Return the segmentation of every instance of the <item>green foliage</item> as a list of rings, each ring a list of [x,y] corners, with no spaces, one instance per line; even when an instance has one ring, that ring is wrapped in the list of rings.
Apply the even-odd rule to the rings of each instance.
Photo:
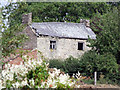
[[[115,73],[117,74],[112,75],[114,74],[109,74],[105,77],[106,76],[101,74],[98,81],[96,82],[99,84],[110,84],[117,85],[115,84],[120,85],[120,73]]]
[[[65,71],[68,73],[72,74],[73,73],[77,73],[79,70],[80,64],[78,59],[77,58],[73,58],[72,56],[68,58],[67,58],[64,63],[65,63]]]
[[[1,7],[0,9],[0,59],[2,56],[2,50],[1,52],[2,48],[1,49],[2,40],[1,39],[2,35],[1,31],[2,27],[2,18]],[[1,66],[1,62],[0,64]],[[1,71],[0,70],[0,72],[1,72]]]
[[[46,66],[44,61],[43,64],[40,66],[35,68],[37,69],[33,70],[32,70],[28,72],[27,77],[28,81],[28,83],[30,79],[34,79],[35,83],[34,87],[35,87],[36,89],[38,84],[40,87],[41,83],[41,82],[45,81],[48,77],[49,75],[47,69],[46,71]]]
[[[106,82],[109,78],[109,82],[106,83],[110,83],[113,82],[119,84],[120,84],[119,79],[120,81],[120,74],[118,68],[119,70],[119,65],[117,64],[116,59],[114,56],[115,55],[109,54],[111,53],[107,54],[107,53],[103,55],[98,54],[94,51],[90,51],[86,53],[81,57],[81,59],[80,64],[81,62],[80,69],[79,71],[84,73],[84,75],[87,75],[93,77],[95,71],[99,72],[98,73],[98,77],[100,78],[100,72],[101,74],[101,71],[104,76],[105,77],[101,80],[104,80],[105,78]]]
[[[120,35],[119,26],[119,22],[120,18],[119,20],[118,8],[114,7],[113,9],[109,9],[107,13],[103,15],[100,15],[99,13],[94,17],[92,18],[92,22],[91,27],[97,34],[96,40],[92,41],[94,40],[90,40],[88,41],[92,44],[90,46],[96,50],[96,52],[101,54],[110,53],[116,57],[118,63],[120,63]]]
[[[55,59],[51,59],[53,60],[49,60],[49,68],[56,68],[62,70],[60,71],[65,71],[65,67],[64,69],[65,66],[64,61]]]
[[[104,74],[117,73],[118,71],[119,66],[118,65],[116,62],[116,60],[114,56],[110,54],[106,54],[102,55],[96,54],[96,52],[92,51],[88,51],[90,52],[86,52],[81,58],[81,62],[80,60],[81,68],[80,66],[81,70],[84,70],[84,72],[88,73],[89,76],[93,76],[93,74],[95,71],[99,72],[103,72]]]
[[[69,88],[71,87],[68,85],[67,86],[63,84],[58,82],[57,84],[57,88],[55,89],[60,90],[69,90],[67,89],[73,90]]]
[[[6,83],[6,88],[10,88],[12,85],[11,81],[9,80],[6,81],[7,85]]]
[[[107,10],[111,5],[104,3],[105,2],[99,3],[93,3],[85,2],[87,3],[80,2],[74,3],[76,2],[51,2],[53,3],[39,2],[40,3],[36,2],[28,2],[24,3],[23,1],[22,3],[16,2],[18,3],[13,3],[19,5],[15,7],[17,7],[17,9],[14,9],[9,17],[10,17],[9,19],[16,23],[16,22],[19,23],[21,22],[21,17],[23,13],[28,13],[32,12],[33,18],[33,22],[65,22],[63,21],[72,22],[79,22],[81,18],[86,18],[88,19],[92,17],[96,14],[97,11],[102,14],[106,13]],[[8,7],[5,8],[9,8],[10,4]],[[17,14],[17,18],[16,16]]]
[[[106,81],[111,84],[116,84],[120,85],[120,72],[116,72],[118,73],[110,73],[105,76]],[[106,78],[107,78],[107,79],[106,80]]]
[[[102,78],[106,80],[110,79],[109,82],[106,83],[110,83],[113,82],[119,84],[120,82],[119,83],[120,78],[120,74],[118,70],[119,69],[119,65],[116,62],[116,57],[115,59],[114,55],[110,54],[107,54],[107,53],[103,55],[98,54],[94,51],[90,51],[88,52],[87,52],[80,58],[79,59],[71,57],[68,58],[64,61],[60,61],[59,59],[59,63],[57,60],[50,60],[50,62],[49,67],[55,68],[53,67],[63,70],[64,72],[69,74],[70,75],[74,74],[72,73],[77,73],[78,71],[84,76],[88,76],[89,78],[89,75],[92,79],[94,76],[94,72],[97,71],[98,73],[98,78],[100,78],[100,72],[101,74],[101,71],[104,76],[104,78]],[[85,79],[85,82],[89,81],[88,82],[92,84],[93,80],[91,79],[92,80],[88,80],[86,81]]]
[[[59,60],[55,59],[53,60],[49,60],[49,68],[56,68],[62,70],[60,71],[64,71],[64,72],[69,74],[70,75],[74,74],[72,73],[77,73],[79,69],[80,65],[78,61],[80,61],[78,59],[74,58],[72,56],[70,57],[63,61],[64,60]]]
[[[27,40],[27,36],[23,34],[18,34],[20,35],[16,34],[19,32],[14,30],[18,30],[19,27],[19,30],[22,29],[20,30],[24,29],[24,26],[15,26],[17,27],[12,28],[14,27],[8,28],[6,28],[8,29],[3,32],[2,33],[2,39],[1,37],[2,41],[2,46],[1,44],[2,48],[2,56],[6,56],[11,55],[9,54],[14,52],[14,50],[16,50],[19,46],[23,45],[22,44],[25,40],[26,38]]]
[[[86,84],[94,84],[94,79],[90,79],[92,78],[88,79],[83,79],[82,81]]]
[[[16,6],[12,6],[15,5],[10,3],[8,6],[2,8],[2,17],[3,15],[2,19],[3,23],[2,21],[2,29],[5,31],[3,32],[2,33],[1,41],[2,45],[1,43],[2,55],[4,57],[10,55],[10,53],[14,53],[14,49],[15,50],[22,45],[27,38],[27,36],[19,32],[23,32],[21,31],[27,26],[25,25],[24,25],[19,24],[21,23],[15,22],[15,18],[17,21],[16,17],[20,15],[13,16],[11,13],[15,11],[16,11],[18,10],[14,7]],[[5,25],[6,19],[8,19],[7,25]]]
[[[88,45],[94,49],[96,54],[92,56],[93,58],[92,60],[92,58],[90,59],[94,62],[95,60],[95,66],[93,65],[91,65],[95,67],[89,67],[92,68],[97,67],[97,71],[103,72],[104,77],[105,78],[100,80],[100,81],[104,80],[102,81],[109,83],[113,82],[119,84],[120,84],[120,80],[119,65],[117,64],[120,64],[120,40],[119,23],[119,19],[120,21],[119,14],[118,15],[119,11],[120,4],[116,4],[117,7],[114,7],[110,9],[104,14],[102,15],[99,13],[96,14],[94,18],[93,16],[91,19],[92,21],[91,20],[91,25],[92,31],[93,29],[97,36],[96,39],[97,40],[93,40],[89,39],[90,45]],[[84,57],[88,57],[92,55],[89,52],[86,56],[86,53],[83,58],[83,60],[85,59],[89,62],[90,62],[88,58],[88,60]],[[90,72],[92,72],[91,70]],[[113,6],[113,3],[112,4]]]
[[[57,85],[57,89],[60,90],[65,90],[65,85],[61,83],[58,83]]]

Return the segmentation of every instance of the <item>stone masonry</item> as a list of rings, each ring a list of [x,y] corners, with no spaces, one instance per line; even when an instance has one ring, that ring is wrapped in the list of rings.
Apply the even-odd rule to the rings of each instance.
[[[86,42],[86,40],[71,39],[60,38],[54,37],[55,38],[48,36],[41,36],[37,38],[37,49],[40,50],[45,57],[45,58],[52,59],[64,59],[70,57],[68,56],[72,56],[76,58],[81,56],[81,54],[82,56],[84,52],[89,50],[92,49],[85,45],[90,44]],[[50,50],[50,40],[56,41],[56,49],[52,50],[51,48]],[[83,44],[83,50],[78,50],[78,42],[82,42]]]

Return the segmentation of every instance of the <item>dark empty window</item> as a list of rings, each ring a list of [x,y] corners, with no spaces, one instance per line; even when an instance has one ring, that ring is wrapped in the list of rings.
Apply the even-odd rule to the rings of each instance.
[[[83,50],[83,43],[78,42],[78,50]]]
[[[50,41],[50,49],[56,49],[56,41]]]

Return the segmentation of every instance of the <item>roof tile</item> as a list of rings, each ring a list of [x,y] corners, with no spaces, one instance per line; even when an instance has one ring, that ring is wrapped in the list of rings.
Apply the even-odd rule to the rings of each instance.
[[[95,39],[96,37],[95,33],[89,28],[87,27],[82,23],[72,23],[58,22],[44,22],[40,23],[33,23],[31,24],[32,28],[36,30],[36,34],[37,33],[41,35],[45,35],[58,37],[62,37],[77,38],[84,39],[88,39],[88,35],[91,39]]]

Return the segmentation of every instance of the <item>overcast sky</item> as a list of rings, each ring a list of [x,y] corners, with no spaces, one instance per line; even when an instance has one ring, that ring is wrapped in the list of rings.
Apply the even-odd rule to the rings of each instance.
[[[0,7],[7,5],[10,1],[15,2],[18,0],[0,0]]]
[[[6,0],[0,0],[0,5],[1,3],[0,7],[4,6],[9,2]]]

